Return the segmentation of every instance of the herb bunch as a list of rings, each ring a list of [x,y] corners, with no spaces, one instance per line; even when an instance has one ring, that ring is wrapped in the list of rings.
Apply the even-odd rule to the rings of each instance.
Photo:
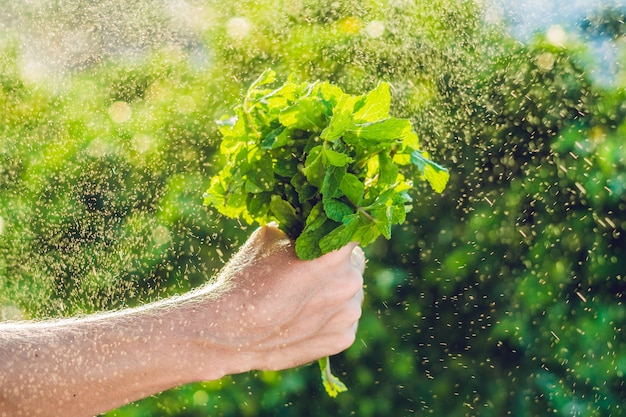
[[[424,152],[419,150],[418,137],[408,119],[389,117],[391,97],[389,84],[381,83],[367,94],[355,96],[345,93],[338,87],[327,82],[299,83],[289,81],[276,88],[268,87],[276,81],[273,70],[266,70],[249,88],[242,105],[235,109],[236,116],[218,121],[223,138],[220,149],[227,161],[225,167],[213,178],[205,196],[205,204],[211,205],[228,217],[245,219],[249,223],[267,224],[273,221],[295,242],[296,255],[301,259],[310,260],[342,247],[353,240],[365,247],[382,235],[389,240],[392,225],[402,223],[411,207],[412,177],[423,176],[437,193],[443,190],[449,177],[446,169],[430,160]]]

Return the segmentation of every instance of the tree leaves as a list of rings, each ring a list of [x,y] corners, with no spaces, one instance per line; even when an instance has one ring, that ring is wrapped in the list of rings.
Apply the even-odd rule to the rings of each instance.
[[[311,259],[341,247],[351,241],[357,241],[366,246],[381,235],[389,240],[393,224],[403,223],[412,198],[408,195],[412,177],[421,176],[438,192],[442,192],[449,177],[446,169],[428,159],[418,148],[418,139],[409,120],[390,116],[391,97],[389,84],[383,83],[364,95],[350,95],[328,82],[300,83],[289,82],[271,89],[276,80],[273,71],[267,69],[250,87],[241,106],[234,109],[236,116],[225,118],[219,122],[223,140],[220,149],[228,162],[212,181],[205,195],[205,204],[211,205],[224,215],[262,224],[274,221],[296,242],[296,254],[302,259]]]

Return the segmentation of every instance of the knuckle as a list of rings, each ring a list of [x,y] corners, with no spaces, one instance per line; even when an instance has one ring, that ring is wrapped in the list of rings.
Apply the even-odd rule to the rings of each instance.
[[[361,274],[357,273],[353,273],[348,281],[350,285],[350,287],[352,291],[352,295],[353,295],[357,294],[360,290],[361,292],[363,287],[364,282],[363,277]]]
[[[337,343],[339,351],[342,351],[347,349],[354,344],[354,343],[356,339],[356,335],[354,332],[350,331],[346,331],[341,336],[337,338]]]
[[[363,275],[354,269],[350,268],[341,274],[342,280],[341,279],[342,284],[349,288],[355,293],[363,287],[364,282]]]
[[[350,305],[346,310],[346,320],[352,324],[360,319],[362,315],[362,309],[360,303],[354,302],[350,304]]]

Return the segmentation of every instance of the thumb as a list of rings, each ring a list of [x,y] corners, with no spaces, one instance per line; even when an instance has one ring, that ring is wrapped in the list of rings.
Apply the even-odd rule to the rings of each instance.
[[[263,257],[268,256],[278,251],[286,251],[293,252],[293,243],[283,231],[279,229],[277,224],[273,222],[270,224],[257,228],[248,239],[242,248],[242,251],[247,252],[252,252]]]

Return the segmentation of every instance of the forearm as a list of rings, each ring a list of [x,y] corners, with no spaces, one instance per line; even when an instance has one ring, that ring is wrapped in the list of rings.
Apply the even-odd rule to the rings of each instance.
[[[89,317],[84,319],[9,325],[1,327],[0,356],[0,416],[90,416],[178,385],[198,379],[192,362],[198,360],[195,348],[189,340],[181,337],[181,318],[171,317],[173,311],[166,303],[145,308]],[[217,369],[213,374],[207,373],[206,378],[222,376]],[[216,356],[221,350],[217,347],[212,351]]]

